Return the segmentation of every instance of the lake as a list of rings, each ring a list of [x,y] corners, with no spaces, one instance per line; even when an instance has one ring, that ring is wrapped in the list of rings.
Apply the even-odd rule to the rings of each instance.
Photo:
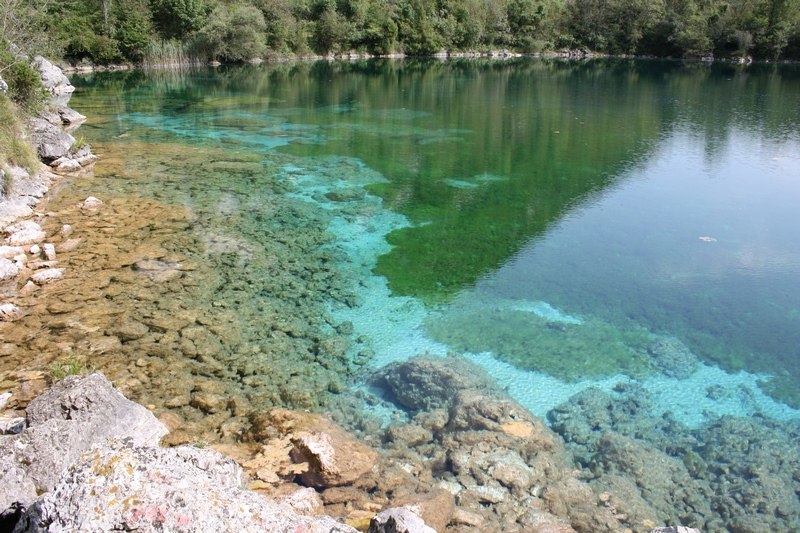
[[[72,106],[91,118],[79,131],[101,156],[92,180],[78,179],[68,194],[124,197],[171,206],[189,215],[178,231],[193,245],[159,244],[167,251],[191,256],[200,277],[183,311],[198,305],[235,325],[236,335],[219,333],[215,341],[227,355],[215,364],[238,369],[244,393],[254,405],[282,405],[325,410],[326,398],[354,387],[366,395],[363,372],[422,353],[461,353],[487,370],[518,401],[539,417],[593,386],[610,394],[635,385],[652,398],[649,414],[671,417],[687,431],[700,431],[721,416],[794,423],[800,416],[800,69],[797,65],[740,65],[611,59],[580,61],[515,59],[506,61],[454,60],[327,62],[173,71],[101,73],[76,78]],[[144,399],[160,405],[164,390],[155,377],[132,388]]]

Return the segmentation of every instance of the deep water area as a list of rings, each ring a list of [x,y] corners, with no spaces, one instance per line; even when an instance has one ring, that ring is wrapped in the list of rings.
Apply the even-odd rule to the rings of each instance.
[[[64,280],[26,297],[22,319],[0,325],[0,382],[32,397],[53,362],[69,358],[102,371],[131,398],[179,421],[168,442],[240,442],[257,413],[275,407],[322,412],[369,443],[403,457],[447,490],[457,486],[467,507],[499,506],[484,527],[530,532],[534,517],[502,525],[532,497],[549,501],[547,509],[580,531],[648,530],[658,524],[687,525],[710,531],[795,531],[800,529],[800,212],[800,68],[796,65],[738,65],[609,59],[580,61],[515,59],[324,62],[164,71],[98,73],[76,77],[71,106],[90,118],[78,131],[100,157],[92,174],[69,178],[51,195],[42,224],[50,234],[65,234],[58,256],[68,269]],[[481,478],[503,461],[483,450],[467,420],[477,420],[475,388],[489,395],[499,417],[498,449],[519,461],[519,476]],[[517,416],[547,437],[534,452],[517,444]],[[402,366],[421,353],[451,360],[454,378],[438,358]],[[486,455],[483,467],[463,460],[466,449]],[[79,203],[91,194],[104,203],[95,211]],[[587,493],[604,512],[580,510]],[[424,391],[444,375],[447,383],[426,398]]]

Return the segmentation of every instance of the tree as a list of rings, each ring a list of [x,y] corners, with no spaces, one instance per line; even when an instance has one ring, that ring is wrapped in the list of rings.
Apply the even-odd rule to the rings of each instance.
[[[156,28],[165,39],[183,39],[193,32],[202,27],[206,20],[207,10],[203,0],[150,0],[153,22]]]

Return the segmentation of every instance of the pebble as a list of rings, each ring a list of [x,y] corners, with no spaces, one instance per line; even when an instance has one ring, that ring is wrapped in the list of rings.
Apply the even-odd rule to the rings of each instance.
[[[64,275],[64,269],[60,268],[50,268],[42,270],[36,272],[31,276],[31,280],[38,285],[42,285],[58,280],[63,279]]]
[[[13,321],[21,315],[19,308],[15,304],[9,303],[0,304],[0,321]]]
[[[47,243],[43,245],[44,254],[47,261],[54,261],[56,258],[56,253],[55,246],[51,243]]]

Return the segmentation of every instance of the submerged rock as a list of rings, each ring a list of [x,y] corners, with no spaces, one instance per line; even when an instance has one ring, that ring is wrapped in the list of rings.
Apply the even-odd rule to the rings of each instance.
[[[452,356],[447,358],[425,355],[420,355],[401,363],[389,365],[381,371],[377,381],[382,381],[388,391],[395,401],[404,407],[416,410],[425,410],[449,406],[458,392],[472,389],[497,392],[497,386],[483,369],[471,363],[463,357]]]
[[[300,478],[304,484],[314,487],[326,487],[346,485],[351,484],[373,469],[377,462],[378,456],[374,450],[354,439],[341,429],[330,423],[327,428],[302,434],[292,439],[295,448],[292,453],[293,458],[299,462],[306,461],[309,465],[308,471],[301,474]]]

